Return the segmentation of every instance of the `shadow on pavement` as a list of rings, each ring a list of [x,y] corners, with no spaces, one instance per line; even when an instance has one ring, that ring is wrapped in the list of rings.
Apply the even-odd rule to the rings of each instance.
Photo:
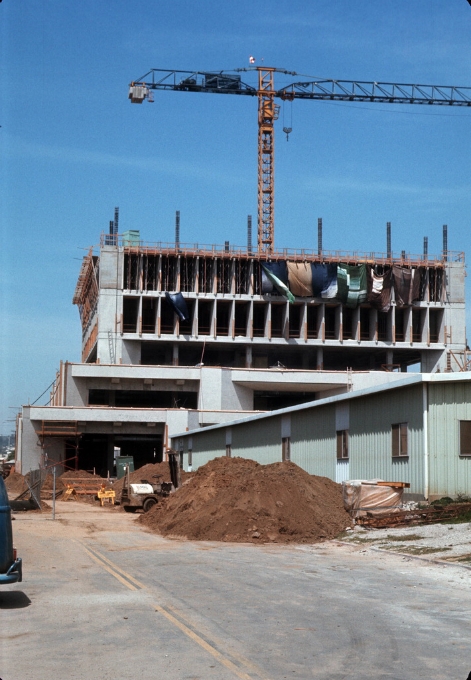
[[[31,601],[26,594],[22,591],[11,591],[7,592],[0,592],[0,610],[5,609],[16,609],[28,607],[31,603]]]

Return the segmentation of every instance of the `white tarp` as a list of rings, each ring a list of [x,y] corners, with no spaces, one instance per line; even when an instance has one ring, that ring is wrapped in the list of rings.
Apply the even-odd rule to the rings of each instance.
[[[369,513],[377,514],[394,512],[402,507],[404,489],[400,487],[381,485],[377,484],[383,480],[350,480],[342,482],[344,507],[354,518]]]

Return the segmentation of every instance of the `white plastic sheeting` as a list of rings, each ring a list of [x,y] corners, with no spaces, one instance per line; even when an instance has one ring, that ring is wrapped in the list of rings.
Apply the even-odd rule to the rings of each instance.
[[[370,513],[379,514],[393,512],[402,508],[403,493],[404,489],[396,487],[380,485],[377,483],[383,480],[350,480],[342,482],[344,507],[354,518]]]

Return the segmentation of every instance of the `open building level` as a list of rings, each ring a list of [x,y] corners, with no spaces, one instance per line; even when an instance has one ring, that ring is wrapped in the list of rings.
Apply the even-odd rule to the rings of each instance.
[[[73,300],[79,310],[82,329],[82,363],[61,362],[47,406],[24,406],[17,422],[16,463],[21,473],[45,465],[59,464],[113,475],[115,455],[133,455],[136,465],[162,461],[173,437],[189,431],[195,443],[208,434],[207,427],[221,426],[227,439],[227,422],[244,420],[233,429],[238,432],[255,417],[264,427],[272,427],[276,442],[279,432],[276,412],[282,409],[295,412],[304,405],[366,394],[398,394],[392,387],[402,383],[408,369],[427,376],[457,375],[463,384],[467,362],[464,285],[465,272],[464,255],[444,250],[438,258],[430,255],[335,253],[286,250],[255,254],[249,244],[246,249],[182,244],[145,244],[136,230],[119,235],[112,230],[83,259]],[[336,459],[319,472],[335,479],[358,472],[350,458],[351,466],[338,471]],[[250,456],[258,459],[268,440],[254,438]],[[194,449],[193,467],[206,458],[201,449]],[[363,477],[378,476],[365,464],[361,468]],[[299,464],[311,471],[311,462],[303,456]],[[188,464],[188,436],[185,440],[184,461]],[[315,426],[310,437],[315,442],[320,431]],[[428,489],[416,485],[416,494],[425,494]],[[272,449],[269,460],[281,459]],[[365,460],[376,452],[368,447]],[[221,456],[221,448],[207,450]],[[397,423],[411,422],[404,416]]]

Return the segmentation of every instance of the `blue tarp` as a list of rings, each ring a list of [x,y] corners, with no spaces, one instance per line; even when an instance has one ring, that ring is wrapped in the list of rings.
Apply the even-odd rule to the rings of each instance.
[[[332,263],[311,263],[313,297],[334,298],[337,294],[337,265]]]
[[[288,269],[285,261],[277,261],[273,262],[263,262],[262,266],[261,287],[261,295],[273,292],[274,284],[267,275],[267,271],[271,272],[274,276],[286,286],[288,285]]]
[[[282,295],[287,298],[290,303],[295,303],[295,297],[290,291],[286,284],[273,273],[266,265],[266,263],[261,263],[262,271],[265,271],[266,276],[268,279],[278,291]]]
[[[190,318],[187,306],[182,294],[180,293],[170,293],[166,292],[165,296],[167,300],[172,307],[174,311],[178,316],[181,321],[189,321]]]

